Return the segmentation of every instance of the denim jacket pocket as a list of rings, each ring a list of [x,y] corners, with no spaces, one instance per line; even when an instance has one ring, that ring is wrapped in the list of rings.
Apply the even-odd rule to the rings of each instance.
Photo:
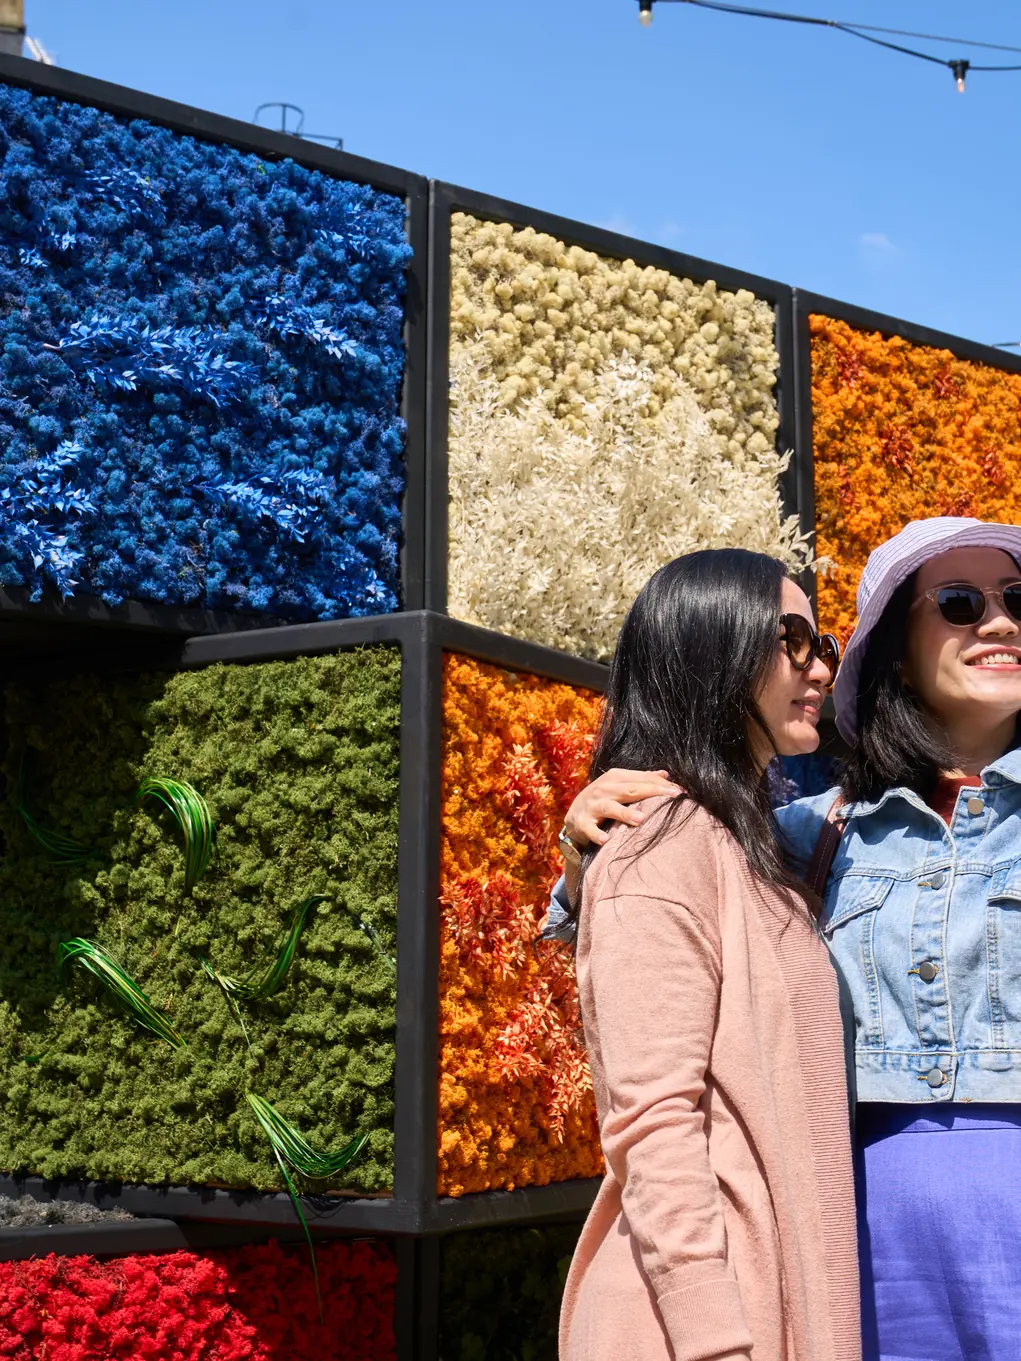
[[[828,886],[821,927],[837,966],[855,999],[856,1047],[881,1047],[884,1043],[883,1021],[879,977],[875,950],[874,931],[877,914],[889,895],[896,880],[893,876],[852,872],[843,875]]]
[[[990,881],[989,898],[990,902],[1000,902],[1004,906],[1021,908],[1021,861],[1013,861],[994,868]]]

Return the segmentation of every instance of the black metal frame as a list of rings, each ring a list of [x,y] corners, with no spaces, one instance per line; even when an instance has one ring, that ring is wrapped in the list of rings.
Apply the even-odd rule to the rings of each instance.
[[[425,609],[447,612],[448,514],[448,428],[450,268],[450,214],[459,210],[490,221],[508,222],[518,228],[528,227],[607,257],[658,268],[699,283],[714,280],[722,290],[746,289],[773,305],[776,317],[775,342],[779,357],[777,397],[780,423],[776,438],[780,449],[795,450],[792,289],[781,283],[506,200],[434,180],[430,184],[430,208],[427,339],[429,384],[426,419],[426,467],[427,471]],[[793,459],[780,484],[784,514],[800,514],[797,500],[800,483]]]
[[[37,94],[95,107],[122,118],[147,120],[178,133],[225,144],[268,160],[288,159],[325,174],[362,183],[404,199],[407,210],[407,236],[414,253],[408,269],[405,330],[406,365],[401,407],[406,424],[406,486],[403,508],[403,542],[400,555],[402,608],[413,610],[424,607],[424,538],[426,369],[425,327],[428,238],[428,183],[425,177],[278,132],[20,57],[0,55],[0,83],[21,87]],[[258,614],[166,606],[157,602],[131,601],[112,609],[95,598],[82,596],[63,603],[49,587],[43,602],[29,603],[27,589],[10,588],[0,591],[0,620],[52,624],[83,623],[183,635],[272,626],[279,621]]]
[[[390,643],[402,651],[398,892],[398,951],[395,1094],[395,1165],[393,1195],[370,1197],[335,1195],[308,1197],[305,1214],[315,1227],[345,1234],[417,1235],[441,1233],[479,1225],[491,1226],[572,1217],[588,1209],[597,1181],[590,1179],[445,1199],[436,1197],[437,1072],[439,1049],[439,890],[441,819],[442,653],[457,652],[513,671],[527,672],[602,692],[607,669],[596,663],[490,632],[432,612],[417,612],[196,637],[160,654],[156,663],[171,669],[194,669],[218,662],[247,663],[321,654],[368,645]],[[159,1187],[79,1182],[44,1183],[40,1177],[0,1177],[0,1194],[31,1194],[42,1199],[85,1199],[96,1206],[176,1219],[284,1227],[293,1223],[294,1211],[288,1195],[194,1187]],[[116,669],[136,669],[140,659],[123,646],[116,656]],[[68,659],[68,666],[90,669],[88,660]],[[143,665],[153,665],[152,652],[142,649]]]
[[[947,350],[956,357],[1021,375],[1021,355],[1013,355],[996,348],[804,290],[793,289],[793,383],[796,456],[792,463],[797,482],[795,496],[802,532],[811,535],[814,543],[815,527],[814,448],[811,378],[811,340],[809,319],[812,313],[822,314],[861,330],[880,333],[886,337],[898,336],[913,344]],[[815,606],[814,576],[810,596]]]
[[[265,1227],[195,1222],[182,1222],[161,1218],[141,1218],[134,1220],[107,1220],[78,1224],[32,1225],[15,1228],[0,1226],[0,1262],[26,1259],[48,1253],[64,1256],[87,1254],[101,1259],[140,1253],[162,1254],[182,1250],[199,1251],[265,1241],[270,1237],[281,1242],[304,1243],[304,1234],[297,1224],[268,1231]]]

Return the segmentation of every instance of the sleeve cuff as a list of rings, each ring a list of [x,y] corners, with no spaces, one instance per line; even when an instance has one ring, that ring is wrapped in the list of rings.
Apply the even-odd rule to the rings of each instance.
[[[552,891],[547,918],[541,932],[541,937],[548,940],[573,941],[576,930],[576,923],[570,918],[565,876],[561,876]]]
[[[675,1361],[729,1361],[750,1356],[753,1339],[746,1323],[738,1282],[730,1277],[700,1282],[658,1297],[658,1307],[674,1352]]]

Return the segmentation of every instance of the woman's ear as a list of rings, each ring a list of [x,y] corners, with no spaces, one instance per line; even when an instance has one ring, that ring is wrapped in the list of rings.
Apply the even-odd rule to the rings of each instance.
[[[896,674],[906,692],[917,699],[917,695],[912,684],[911,671],[910,653],[908,650],[904,657],[897,661],[894,668]]]

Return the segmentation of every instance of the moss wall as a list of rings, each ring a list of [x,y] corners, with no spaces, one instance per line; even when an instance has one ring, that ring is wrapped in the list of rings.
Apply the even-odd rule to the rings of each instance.
[[[449,613],[474,624],[600,660],[609,660],[628,605],[655,569],[680,554],[711,546],[738,546],[779,556],[797,569],[812,555],[795,519],[784,515],[778,488],[786,457],[776,448],[778,359],[773,307],[747,290],[729,292],[654,268],[601,256],[530,229],[454,213],[451,218],[449,501]]]
[[[567,809],[585,779],[602,700],[592,692],[530,674],[516,674],[454,653],[444,658],[441,865],[439,1144],[437,1191],[450,1196],[600,1175],[603,1165],[589,1070],[582,1042],[573,953],[560,944],[535,941],[549,906],[549,893],[562,868],[556,837]]]
[[[564,1282],[581,1227],[578,1223],[528,1228],[473,1231],[452,1235],[444,1240],[441,1285],[440,1361],[556,1361],[558,1321]]]
[[[394,1025],[395,957],[400,651],[380,646],[327,657],[129,678],[87,677],[6,689],[7,744],[0,826],[8,851],[0,871],[0,1169],[137,1181],[277,1187],[280,1181],[269,1148],[243,1100],[246,1089],[266,1097],[320,1150],[333,1150],[358,1130],[371,1134],[369,1146],[342,1177],[349,1187],[374,1191],[392,1183]],[[190,898],[185,895],[181,835],[154,807],[135,808],[132,797],[145,774],[191,781],[207,799],[219,830],[218,855]],[[312,892],[329,896],[308,918],[288,982],[274,998],[244,1008],[252,1046],[249,1051],[221,993],[198,966],[199,951],[222,971],[236,976],[273,957],[291,907]],[[99,940],[186,1036],[188,1048],[177,1050],[145,1033],[80,968],[58,973],[57,945],[74,935]],[[30,808],[40,822],[101,851],[83,870],[52,865],[28,834],[13,804],[23,755]],[[383,949],[358,923],[370,923]]]

